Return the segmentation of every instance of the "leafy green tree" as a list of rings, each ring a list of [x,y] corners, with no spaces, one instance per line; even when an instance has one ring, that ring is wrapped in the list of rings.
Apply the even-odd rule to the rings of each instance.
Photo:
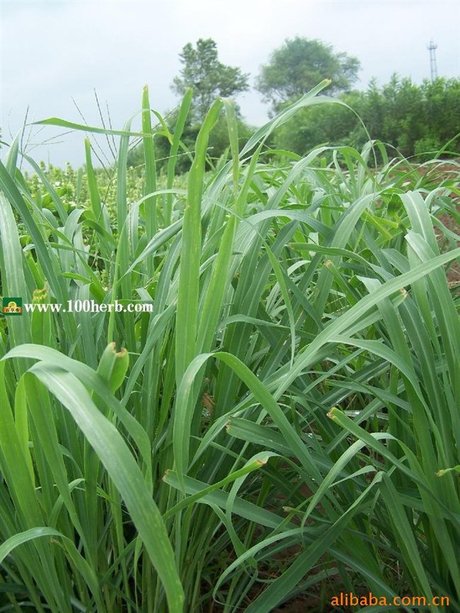
[[[402,154],[408,156],[413,153],[415,143],[423,136],[425,129],[423,122],[423,107],[424,103],[422,90],[408,78],[400,79],[397,75],[393,75],[389,83],[383,86],[382,92],[384,107],[384,118],[382,132],[379,138],[396,146]]]
[[[311,40],[301,37],[285,40],[283,46],[273,52],[268,63],[262,67],[260,74],[256,80],[256,89],[263,94],[264,100],[272,105],[272,109],[275,113],[281,104],[299,97],[326,78],[330,78],[332,81],[329,92],[335,94],[350,90],[352,84],[356,81],[360,63],[358,59],[343,53],[335,53],[331,46],[317,40]]]
[[[409,79],[393,75],[388,83],[378,87],[375,81],[371,81],[366,91],[356,91],[340,94],[339,99],[346,103],[359,115],[371,138],[380,140],[396,148],[403,155],[409,157],[415,155],[421,159],[427,155],[431,156],[449,142],[448,151],[454,154],[460,152],[460,80],[440,78],[434,81],[425,81],[420,85],[416,85]],[[295,119],[288,121],[275,135],[275,143],[278,148],[290,150],[303,155],[319,144],[339,145],[348,144],[359,148],[368,139],[368,135],[355,115],[342,106],[335,104],[306,108],[297,113]]]
[[[449,79],[439,78],[434,81],[427,80],[422,83],[421,88],[425,103],[423,120],[426,132],[425,136],[426,140],[442,145],[460,133],[460,79]],[[460,139],[458,138],[449,148],[453,151],[458,151],[460,148]]]
[[[188,88],[192,88],[194,95],[192,114],[194,120],[201,122],[216,96],[231,97],[241,92],[248,90],[249,86],[248,79],[248,74],[243,73],[240,68],[225,65],[219,61],[216,42],[211,39],[199,39],[194,47],[190,42],[184,46],[180,55],[180,60],[183,66],[178,77],[174,79],[172,88],[175,93],[182,96]]]
[[[284,124],[275,134],[275,147],[291,151],[305,156],[312,148],[322,144],[333,145],[351,144],[357,145],[367,140],[357,116],[347,107],[334,103],[334,98],[331,98],[331,104],[318,105],[302,109],[296,113],[295,117]],[[341,95],[340,99],[353,109],[361,107],[363,94],[359,92],[353,92]]]

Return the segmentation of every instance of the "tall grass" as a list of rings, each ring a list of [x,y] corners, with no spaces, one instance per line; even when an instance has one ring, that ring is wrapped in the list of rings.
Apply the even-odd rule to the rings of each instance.
[[[304,106],[325,102],[319,94],[324,82],[257,132],[239,153],[236,116],[230,102],[215,102],[198,136],[185,191],[173,177],[191,97],[185,97],[172,141],[167,176],[157,176],[154,143],[158,129],[152,121],[147,89],[143,92],[141,132],[104,130],[120,138],[115,207],[104,201],[98,173],[93,167],[90,141],[86,141],[87,204],[69,210],[41,167],[33,167],[51,203],[46,209],[20,170],[20,152],[14,142],[0,172],[1,295],[65,304],[68,299],[153,303],[153,313],[35,313],[1,319],[0,360],[0,601],[5,611],[238,611],[266,613],[299,593],[310,594],[311,610],[326,610],[331,596],[341,590],[392,596],[400,594],[449,595],[453,610],[460,610],[459,400],[459,326],[456,296],[446,274],[460,252],[441,214],[454,215],[459,183],[450,178],[429,189],[427,177],[386,158],[383,145],[369,142],[364,149],[318,147],[304,158],[266,148],[270,133]],[[132,201],[128,188],[127,161],[130,138],[143,138],[145,157],[143,196]],[[207,142],[218,115],[226,113],[230,140],[229,156],[215,164],[207,157]],[[385,162],[377,168],[373,163],[376,150]],[[101,129],[70,124],[90,133]],[[440,252],[440,235],[450,247]],[[43,123],[70,125],[54,118]]]

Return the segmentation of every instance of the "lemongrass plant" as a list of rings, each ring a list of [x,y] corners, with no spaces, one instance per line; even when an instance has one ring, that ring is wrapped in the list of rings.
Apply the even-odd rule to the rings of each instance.
[[[115,212],[103,200],[89,140],[85,142],[88,202],[69,210],[40,165],[33,166],[49,201],[45,208],[22,173],[17,140],[0,168],[1,295],[65,305],[68,300],[152,304],[152,312],[51,313],[37,311],[0,320],[0,355],[0,602],[5,610],[114,612],[246,611],[265,613],[299,594],[308,594],[312,610],[326,610],[333,594],[344,591],[449,597],[453,610],[460,610],[460,578],[456,553],[460,549],[458,369],[460,335],[454,290],[446,275],[460,252],[441,214],[454,214],[452,197],[458,194],[458,183],[451,178],[428,190],[423,176],[386,158],[382,144],[370,143],[363,149],[318,147],[303,159],[265,147],[270,133],[304,106],[329,102],[319,94],[325,82],[259,129],[240,152],[235,112],[231,102],[216,101],[206,117],[196,143],[185,190],[175,182],[175,168],[191,97],[187,93],[179,111],[166,177],[157,177],[154,138],[166,128],[153,126],[147,89],[143,94],[141,130],[104,130],[53,119],[41,122],[119,137]],[[127,161],[130,138],[143,139],[145,162],[143,197],[133,199],[128,190]],[[211,169],[207,154],[208,136],[220,113],[226,113],[230,144],[228,156]],[[375,168],[376,148],[385,163]],[[440,252],[440,235],[448,247]]]

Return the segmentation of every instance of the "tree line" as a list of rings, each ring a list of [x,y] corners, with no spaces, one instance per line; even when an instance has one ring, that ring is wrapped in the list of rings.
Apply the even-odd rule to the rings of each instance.
[[[394,75],[387,84],[379,87],[374,79],[365,90],[352,89],[358,78],[360,63],[357,58],[342,52],[335,52],[332,46],[317,40],[296,37],[286,40],[282,46],[274,51],[255,79],[255,88],[269,106],[269,114],[273,115],[296,100],[325,78],[330,78],[331,84],[326,92],[331,98],[331,104],[306,108],[274,134],[269,145],[278,149],[285,149],[302,155],[319,144],[359,146],[370,138],[382,140],[406,157],[432,155],[443,149],[443,155],[460,153],[460,80],[439,78],[433,81],[426,80],[420,85],[414,84],[410,78]],[[172,90],[181,97],[190,89],[194,94],[183,134],[184,145],[192,147],[203,119],[213,100],[218,96],[234,98],[250,89],[249,75],[237,67],[225,65],[219,60],[216,42],[209,38],[185,45],[180,54],[181,70],[172,83]],[[219,158],[228,146],[228,137],[223,117],[213,132],[210,143],[210,157]],[[240,143],[244,144],[254,129],[243,118],[237,106]],[[169,144],[166,136],[157,136],[157,159],[168,156]],[[166,115],[167,129],[173,132],[178,118],[178,110],[174,110]],[[142,151],[139,146],[130,153],[130,164],[136,165],[142,161]],[[189,158],[185,155],[178,171],[188,170]]]

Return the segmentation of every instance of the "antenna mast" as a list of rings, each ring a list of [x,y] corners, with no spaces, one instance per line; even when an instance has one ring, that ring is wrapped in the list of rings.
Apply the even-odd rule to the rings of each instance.
[[[430,64],[431,80],[433,81],[438,78],[437,67],[436,54],[437,44],[435,44],[432,39],[427,47],[428,51],[429,49],[430,57]]]

